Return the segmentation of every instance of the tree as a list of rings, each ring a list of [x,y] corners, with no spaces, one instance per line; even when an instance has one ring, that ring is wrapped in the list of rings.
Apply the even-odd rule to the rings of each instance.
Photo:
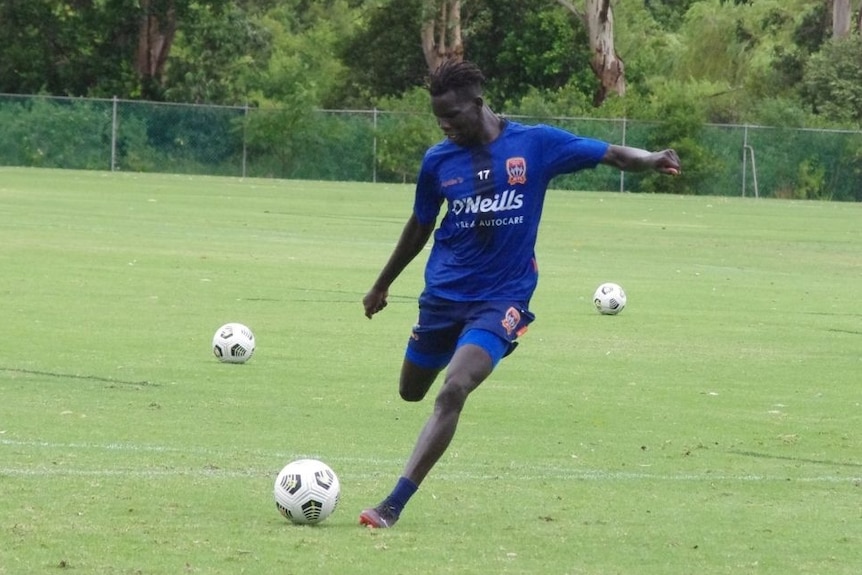
[[[230,0],[12,0],[0,4],[0,35],[5,40],[0,48],[0,87],[3,91],[24,92],[46,91],[52,94],[139,97],[161,100],[165,70],[176,34],[192,6],[224,7]]]
[[[592,96],[598,84],[591,70],[586,29],[581,20],[562,7],[546,0],[485,0],[473,3],[467,13],[465,43],[468,58],[479,64],[487,77],[486,92],[489,98],[499,106],[505,104],[508,109],[517,107],[519,101],[532,91],[539,91],[547,95],[565,89]]]
[[[219,10],[203,5],[192,6],[187,22],[177,32],[164,76],[164,95],[168,101],[237,105],[248,104],[250,88],[260,83],[261,71],[272,56],[273,39],[271,34],[256,17],[235,5]]]
[[[177,29],[177,8],[175,0],[140,0],[140,5],[138,39],[135,61],[135,68],[141,78],[142,94],[146,99],[161,99],[160,86],[164,70]]]
[[[510,102],[513,106],[532,89],[553,91],[568,87],[591,95],[597,83],[589,65],[590,58],[586,30],[581,21],[551,0],[472,0],[461,4],[460,25],[461,49],[456,52],[477,63],[487,76],[486,95],[498,105]],[[441,5],[430,6],[427,0],[400,0],[375,6],[368,10],[358,32],[343,43],[338,52],[347,69],[346,92],[340,101],[352,105],[372,105],[381,98],[397,96],[423,84],[430,68],[449,54],[450,40],[439,41],[443,16]],[[427,61],[425,52],[419,49],[424,24],[426,36],[431,25],[426,18],[429,8],[434,8],[435,45]],[[451,21],[450,6],[445,12]]]
[[[381,102],[381,106],[390,112],[380,118],[376,133],[378,145],[377,160],[381,178],[386,180],[406,182],[415,180],[418,164],[428,146],[440,140],[440,131],[433,117],[427,112],[428,100],[427,92],[420,88],[415,88],[398,98],[387,99]]]
[[[850,36],[831,40],[824,45],[820,52],[811,57],[806,66],[803,82],[802,97],[814,112],[833,122],[845,125],[849,124],[862,125],[862,35],[851,35]]]
[[[580,9],[568,0],[557,0],[557,2],[568,9],[585,23],[589,36],[589,46],[592,53],[591,67],[599,82],[599,86],[595,93],[593,101],[594,106],[599,107],[605,100],[609,94],[625,95],[626,87],[624,63],[616,52],[614,44],[613,10],[610,0],[587,0],[585,9]]]
[[[677,29],[682,22],[688,9],[698,0],[644,0],[644,4],[646,9],[658,23],[671,30]]]
[[[426,0],[423,5],[423,14],[421,32],[422,49],[429,72],[433,73],[442,62],[449,59],[462,60],[464,56],[464,49],[461,24],[461,0]]]
[[[851,30],[852,9],[851,0],[832,0],[832,29],[834,38],[842,38],[847,36]],[[857,33],[862,33],[862,2],[860,2],[856,12],[856,16],[855,25]]]
[[[131,0],[120,0],[110,3],[87,0],[10,0],[0,3],[0,37],[4,38],[0,46],[0,92],[25,93],[46,92],[52,94],[79,96],[103,95],[102,86],[110,94],[126,95],[136,83],[132,60],[135,31],[135,20],[127,15],[132,9]]]
[[[400,0],[384,6],[371,6],[363,13],[357,32],[339,41],[337,51],[346,68],[345,90],[350,91],[340,96],[340,103],[349,106],[370,106],[379,98],[398,96],[422,84],[429,69],[417,41],[417,30],[421,25],[420,18],[425,0]]]

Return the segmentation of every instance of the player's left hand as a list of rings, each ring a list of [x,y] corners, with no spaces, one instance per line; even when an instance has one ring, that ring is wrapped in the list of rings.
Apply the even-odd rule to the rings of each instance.
[[[680,160],[675,150],[671,149],[667,149],[655,154],[654,169],[662,173],[676,176],[680,174],[681,172]]]

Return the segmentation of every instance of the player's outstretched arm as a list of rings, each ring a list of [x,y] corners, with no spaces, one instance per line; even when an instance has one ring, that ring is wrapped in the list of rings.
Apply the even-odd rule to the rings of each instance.
[[[676,152],[671,149],[654,152],[632,147],[615,145],[610,145],[601,163],[626,171],[636,172],[640,171],[653,170],[672,175],[678,175],[681,170],[679,158]]]
[[[371,288],[363,299],[365,314],[369,319],[375,314],[386,307],[389,287],[406,267],[418,254],[426,244],[434,228],[434,222],[427,224],[420,223],[414,213],[408,220],[393,252]]]

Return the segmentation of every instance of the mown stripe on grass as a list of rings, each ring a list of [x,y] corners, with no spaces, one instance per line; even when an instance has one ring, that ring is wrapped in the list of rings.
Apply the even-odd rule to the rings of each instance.
[[[827,475],[792,478],[786,476],[714,474],[710,473],[659,474],[597,470],[562,470],[543,466],[541,473],[524,473],[518,470],[518,479],[523,480],[553,480],[634,482],[643,481],[682,482],[764,483],[771,482],[820,483],[838,484],[862,482],[862,477]],[[276,470],[268,468],[226,469],[206,466],[198,468],[126,468],[104,469],[71,468],[58,466],[46,467],[0,467],[0,477],[106,477],[136,478],[177,477],[185,476],[206,479],[224,479],[274,476]],[[435,477],[445,480],[473,480],[492,481],[501,478],[502,474],[490,474],[472,471],[450,470],[435,472]],[[380,477],[380,473],[349,473],[352,480],[368,480]],[[369,468],[379,464],[376,460],[368,460]],[[340,460],[336,458],[330,458],[330,462],[337,466]]]

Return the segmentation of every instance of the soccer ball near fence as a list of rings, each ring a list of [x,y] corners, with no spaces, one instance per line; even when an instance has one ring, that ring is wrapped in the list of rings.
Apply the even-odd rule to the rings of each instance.
[[[255,337],[250,328],[240,323],[227,323],[219,328],[214,334],[212,344],[213,353],[221,362],[230,363],[244,363],[250,359],[255,349]]]
[[[315,459],[299,459],[288,464],[279,472],[274,485],[274,495],[277,509],[286,518],[296,524],[313,524],[321,522],[333,513],[339,501],[340,493],[340,483],[334,471],[327,464]]]
[[[593,300],[594,304],[598,312],[604,315],[615,315],[621,312],[626,306],[627,298],[625,293],[621,286],[615,283],[608,282],[600,284],[594,293]]]

